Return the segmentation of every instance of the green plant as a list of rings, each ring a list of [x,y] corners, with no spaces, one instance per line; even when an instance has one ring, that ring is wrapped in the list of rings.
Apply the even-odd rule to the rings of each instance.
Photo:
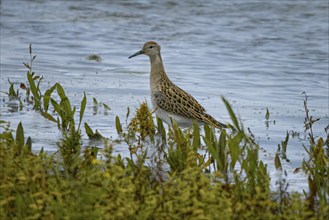
[[[28,63],[23,63],[26,68],[28,69],[27,73],[27,77],[29,84],[29,88],[26,88],[27,96],[29,101],[30,96],[30,92],[31,92],[33,96],[32,99],[34,104],[33,109],[37,110],[41,110],[41,103],[42,95],[40,89],[40,85],[41,81],[43,78],[43,76],[40,76],[42,77],[36,75],[32,68],[34,60],[35,60],[36,56],[35,54],[33,57],[32,48],[32,44],[29,45],[30,62]],[[37,82],[37,83],[35,82],[36,80]]]
[[[19,92],[18,88],[16,92],[14,88],[14,83],[12,83],[8,78],[8,81],[10,85],[8,93],[4,92],[6,94],[9,96],[9,100],[16,99],[20,99]]]
[[[104,138],[98,131],[96,128],[95,133],[86,122],[85,124],[84,122],[84,125],[86,133],[89,138],[89,139],[94,140],[99,140],[103,138]]]
[[[164,150],[164,156],[166,160],[170,167],[170,172],[173,173],[181,173],[187,165],[187,159],[188,153],[192,148],[192,144],[190,138],[190,134],[187,132],[184,134],[180,128],[178,126],[176,122],[172,122],[172,130],[171,128],[169,129],[168,138],[168,143],[169,145],[167,154]]]
[[[148,107],[146,102],[142,102],[137,110],[136,108],[136,113],[134,117],[131,120],[128,126],[128,132],[138,133],[140,138],[139,142],[140,141],[144,141],[146,137],[149,137],[153,142],[154,140],[155,128],[151,112]]]
[[[180,129],[174,121],[167,132],[161,120],[156,117],[156,127],[151,114],[145,102],[138,108],[134,117],[129,121],[130,108],[127,109],[126,120],[127,128],[122,126],[118,116],[115,121],[119,139],[104,139],[104,147],[100,149],[96,147],[82,146],[81,125],[85,111],[87,100],[85,93],[80,105],[80,115],[78,124],[74,119],[76,108],[72,106],[62,86],[58,84],[53,85],[42,96],[39,87],[36,83],[35,88],[40,97],[38,110],[43,116],[56,123],[64,132],[58,144],[59,151],[55,153],[41,151],[37,153],[32,152],[32,138],[25,139],[23,124],[19,123],[15,132],[9,128],[9,123],[0,120],[0,179],[0,219],[7,219],[222,219],[328,219],[329,208],[328,203],[328,152],[329,137],[316,137],[312,129],[316,121],[309,114],[306,97],[304,104],[306,114],[305,123],[309,144],[304,146],[309,157],[303,161],[303,169],[308,176],[309,192],[303,195],[299,193],[287,193],[286,171],[282,171],[281,151],[276,152],[274,161],[276,169],[282,173],[278,191],[270,191],[270,179],[266,165],[258,156],[260,147],[256,144],[252,132],[246,133],[241,122],[237,117],[228,101],[222,98],[232,122],[229,129],[218,132],[205,124],[203,133],[195,122],[190,129]],[[130,151],[130,158],[113,153],[117,143],[122,143],[122,137]],[[158,147],[156,154],[156,165],[149,161],[154,160],[143,146],[146,142],[151,147]],[[83,124],[90,139],[101,137],[97,130],[93,131],[88,124]],[[287,135],[282,144],[282,150],[286,154],[286,147],[288,140]],[[169,165],[169,173],[157,166]],[[21,85],[22,89],[28,91],[31,87]],[[57,101],[52,94],[56,91],[59,97]],[[12,85],[11,93],[18,94]],[[154,141],[149,141],[149,137],[153,135]],[[32,73],[32,64],[27,66]]]
[[[326,154],[325,147],[328,148],[328,144],[329,134],[327,134],[327,139],[326,141],[321,137],[318,138],[314,136],[313,129],[314,123],[321,119],[313,119],[313,117],[309,115],[309,111],[307,103],[307,97],[306,93],[302,93],[305,95],[304,105],[305,111],[305,118],[304,122],[305,126],[305,131],[308,132],[309,147],[303,145],[303,146],[309,157],[307,160],[303,160],[302,167],[305,172],[308,176],[309,193],[307,197],[309,203],[309,207],[318,217],[323,218],[324,216],[328,216],[328,214],[323,216],[322,213],[329,213],[328,203],[329,197],[329,156],[327,152]]]
[[[281,158],[282,159],[286,161],[286,162],[290,162],[290,161],[287,157],[287,148],[290,134],[289,133],[288,131],[286,134],[285,140],[280,142],[282,143],[278,145],[278,147],[277,151]]]

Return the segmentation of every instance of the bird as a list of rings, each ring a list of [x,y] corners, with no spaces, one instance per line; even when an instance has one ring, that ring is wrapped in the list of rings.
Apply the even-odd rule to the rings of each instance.
[[[148,56],[150,59],[150,86],[151,100],[156,116],[170,126],[174,121],[181,127],[189,127],[193,125],[194,121],[199,125],[201,125],[205,123],[219,129],[227,128],[227,125],[223,124],[207,113],[204,107],[191,95],[173,83],[169,78],[165,71],[160,51],[161,49],[160,45],[154,41],[148,41],[143,45],[142,49],[129,57],[129,59],[143,54]]]

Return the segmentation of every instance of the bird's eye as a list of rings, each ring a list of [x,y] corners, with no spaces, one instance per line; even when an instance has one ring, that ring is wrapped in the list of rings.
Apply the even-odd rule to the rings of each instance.
[[[152,46],[148,47],[151,49],[154,47]]]

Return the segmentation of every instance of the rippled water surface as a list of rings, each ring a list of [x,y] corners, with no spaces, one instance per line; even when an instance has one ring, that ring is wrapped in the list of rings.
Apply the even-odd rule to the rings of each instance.
[[[17,88],[20,82],[26,82],[26,71],[22,63],[29,60],[28,47],[29,43],[33,43],[33,51],[37,56],[33,70],[45,77],[41,86],[43,91],[55,83],[60,82],[73,104],[79,107],[84,91],[87,95],[88,105],[84,120],[92,127],[107,137],[116,137],[114,122],[116,114],[124,120],[127,106],[134,110],[144,99],[150,103],[149,88],[149,59],[143,56],[128,60],[128,56],[140,50],[144,42],[155,39],[162,47],[162,56],[167,73],[175,83],[194,96],[214,116],[225,123],[229,121],[228,113],[220,99],[222,95],[228,99],[236,112],[240,115],[245,127],[249,127],[262,147],[260,158],[267,162],[274,184],[276,177],[273,161],[277,146],[285,137],[287,131],[293,131],[300,134],[289,140],[287,156],[292,162],[284,164],[291,185],[294,190],[300,190],[308,186],[304,174],[293,174],[292,171],[299,166],[306,155],[301,143],[307,143],[303,126],[304,112],[302,92],[306,92],[309,97],[309,107],[313,116],[322,118],[313,130],[317,135],[325,135],[324,127],[328,125],[328,1],[155,1],[54,1],[38,0],[30,1],[2,0],[1,5],[1,91],[8,91],[9,85],[7,79],[15,83]],[[6,95],[1,93],[1,118],[10,122],[13,129],[21,120],[27,136],[32,136],[34,149],[38,151],[42,147],[50,151],[57,151],[56,143],[61,136],[55,124],[49,122],[27,105],[20,111],[16,102],[10,101]],[[92,100],[93,97],[111,107],[112,111],[106,112],[102,108],[94,112]],[[85,58],[91,54],[101,55],[102,62],[89,61]],[[114,150],[123,154],[128,154],[128,149],[119,146]],[[270,122],[268,127],[265,122],[266,107],[270,112]],[[85,134],[84,141],[88,142]]]

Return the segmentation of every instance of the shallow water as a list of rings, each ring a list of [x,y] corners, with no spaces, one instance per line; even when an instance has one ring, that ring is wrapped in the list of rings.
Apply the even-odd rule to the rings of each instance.
[[[48,1],[42,0],[26,1],[4,0],[1,4],[1,91],[9,91],[8,77],[14,83],[26,82],[26,71],[22,63],[29,60],[28,47],[29,43],[33,43],[33,51],[37,56],[33,70],[44,76],[42,91],[59,81],[72,102],[78,107],[85,91],[87,95],[88,104],[84,119],[91,127],[107,137],[116,137],[114,122],[116,114],[124,121],[127,107],[133,111],[144,99],[150,103],[149,88],[149,58],[141,56],[128,61],[128,56],[139,50],[147,40],[156,40],[162,47],[162,56],[167,73],[175,83],[194,96],[214,116],[225,123],[229,121],[228,113],[220,99],[222,95],[228,99],[235,111],[239,113],[245,127],[249,127],[262,147],[260,158],[268,164],[274,186],[277,175],[273,165],[274,157],[278,144],[284,140],[287,131],[295,131],[300,135],[289,140],[287,154],[291,162],[282,164],[288,173],[290,189],[300,191],[308,187],[304,174],[292,174],[293,170],[300,165],[306,154],[301,143],[307,143],[303,126],[304,112],[302,91],[309,96],[308,103],[312,116],[321,118],[314,128],[315,135],[325,136],[324,127],[328,125],[328,1],[268,1],[264,2],[232,1],[179,1],[166,1],[160,2],[144,0],[138,1]],[[50,151],[57,151],[56,144],[61,135],[56,126],[25,105],[22,111],[17,110],[17,103],[8,100],[7,95],[1,94],[1,118],[10,122],[13,129],[21,120],[27,136],[32,136],[34,150],[39,150],[43,147]],[[110,106],[112,110],[107,113],[101,108],[94,112],[92,97]],[[85,58],[91,54],[98,54],[103,58],[101,62],[90,61]],[[124,155],[128,155],[128,149],[118,146],[115,151]],[[265,122],[266,107],[270,112],[270,122],[268,127]],[[85,135],[83,140],[88,141]]]

